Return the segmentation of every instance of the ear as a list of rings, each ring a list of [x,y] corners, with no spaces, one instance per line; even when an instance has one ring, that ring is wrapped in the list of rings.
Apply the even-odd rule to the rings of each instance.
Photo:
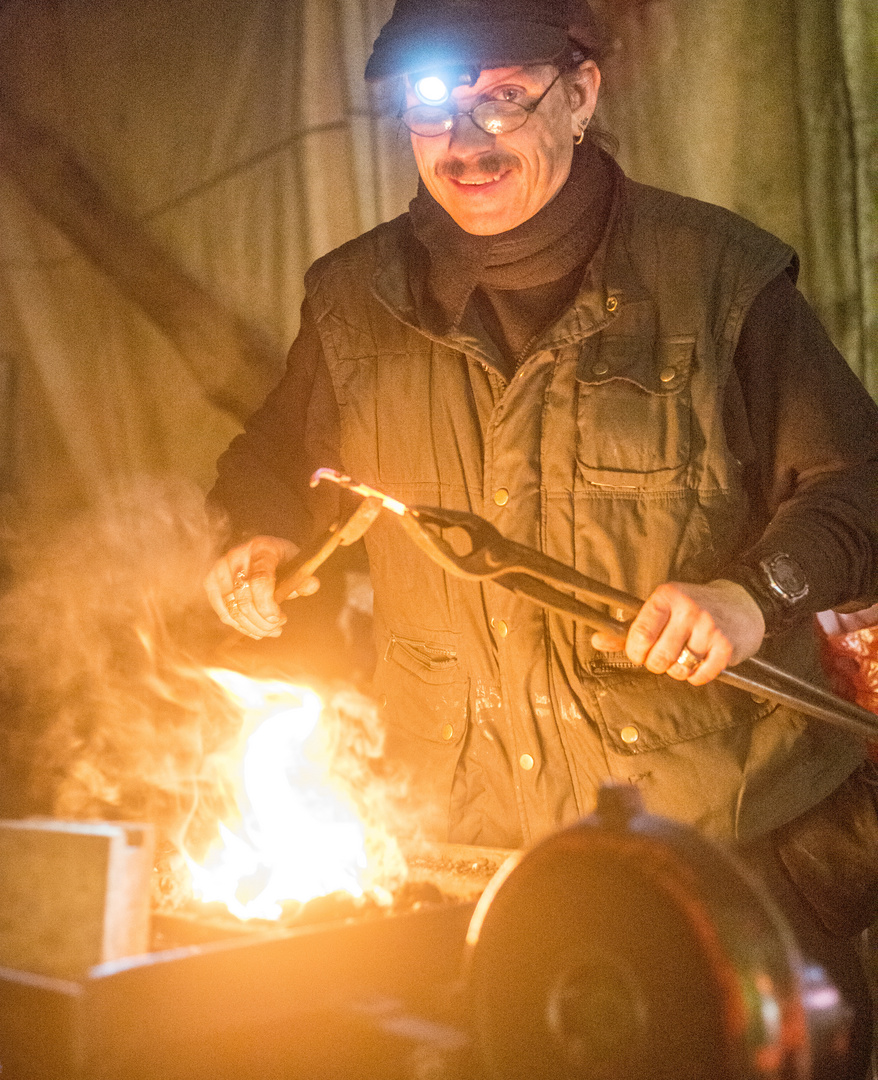
[[[579,67],[565,75],[564,80],[571,109],[571,125],[574,138],[579,135],[583,127],[590,119],[595,109],[601,80],[600,71],[593,60],[586,60]]]

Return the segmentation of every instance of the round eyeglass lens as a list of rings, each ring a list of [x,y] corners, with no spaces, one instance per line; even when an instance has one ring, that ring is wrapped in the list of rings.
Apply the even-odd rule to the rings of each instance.
[[[431,137],[443,134],[453,126],[454,116],[446,109],[436,106],[418,105],[405,110],[400,116],[408,129],[414,133],[426,137]]]
[[[507,101],[486,101],[476,106],[470,113],[474,123],[480,128],[490,134],[508,133],[517,129],[525,123],[529,116],[529,110],[518,103]]]

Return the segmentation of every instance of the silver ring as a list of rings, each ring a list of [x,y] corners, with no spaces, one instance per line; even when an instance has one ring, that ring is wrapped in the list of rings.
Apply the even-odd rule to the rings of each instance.
[[[684,648],[676,659],[675,664],[681,666],[691,674],[703,661],[705,657],[690,650],[688,646],[684,646]]]
[[[250,587],[250,583],[246,571],[240,570],[234,575],[234,589],[245,589]]]
[[[225,606],[230,612],[238,608],[237,600],[234,593],[229,593],[224,599]]]

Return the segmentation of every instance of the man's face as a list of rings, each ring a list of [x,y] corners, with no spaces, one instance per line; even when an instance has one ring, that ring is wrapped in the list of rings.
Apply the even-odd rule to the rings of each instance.
[[[580,70],[579,85],[571,92],[563,79],[556,83],[522,127],[508,134],[492,135],[477,128],[469,117],[459,116],[450,132],[432,138],[410,134],[419,173],[427,189],[461,228],[476,235],[494,235],[514,228],[531,218],[554,197],[569,175],[574,141],[581,121],[592,114],[600,76],[593,63],[587,62]],[[457,87],[452,93],[453,107],[464,113],[486,99],[507,99],[530,105],[540,96],[558,72],[549,65],[483,70],[474,86]],[[413,91],[407,86],[408,105],[418,103]]]

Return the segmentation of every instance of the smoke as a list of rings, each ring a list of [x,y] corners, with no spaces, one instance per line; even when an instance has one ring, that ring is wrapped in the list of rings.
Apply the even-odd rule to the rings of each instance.
[[[80,819],[93,817],[152,820],[169,833],[194,828],[228,797],[220,780],[203,771],[213,749],[233,736],[240,719],[204,670],[202,659],[216,643],[216,622],[203,597],[201,581],[214,556],[214,539],[199,490],[187,484],[141,479],[124,492],[100,497],[92,508],[51,535],[21,538],[13,555],[13,583],[0,606],[0,694],[4,703],[4,808]]]
[[[13,554],[13,582],[0,607],[0,816],[41,813],[69,819],[150,820],[167,843],[198,858],[215,836],[218,820],[235,817],[233,783],[228,774],[229,751],[236,746],[245,719],[239,706],[207,672],[211,666],[233,666],[249,674],[309,683],[328,702],[322,726],[323,756],[330,778],[352,801],[368,829],[376,879],[398,879],[402,871],[398,850],[387,834],[388,824],[405,800],[405,783],[383,759],[383,735],[375,704],[352,687],[326,687],[282,669],[277,658],[243,639],[229,649],[228,634],[207,603],[201,583],[218,550],[216,531],[206,515],[201,491],[186,483],[140,479],[121,494],[108,492],[88,511],[46,536],[28,536]]]

